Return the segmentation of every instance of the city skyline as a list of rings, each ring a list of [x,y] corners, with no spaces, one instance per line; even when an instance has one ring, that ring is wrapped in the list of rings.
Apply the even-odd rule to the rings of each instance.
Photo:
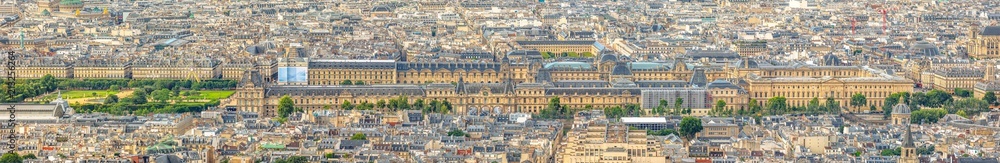
[[[805,0],[550,0],[484,1],[478,0],[344,1],[338,0],[214,1],[13,0],[0,2],[0,51],[12,53],[3,59],[14,68],[4,69],[3,105],[16,108],[0,120],[7,121],[0,132],[4,139],[0,163],[45,162],[188,162],[205,163],[240,162],[490,162],[517,163],[670,162],[689,163],[831,162],[906,163],[929,162],[999,162],[1000,86],[996,71],[1000,55],[1000,3],[993,1],[878,0],[874,1]]]

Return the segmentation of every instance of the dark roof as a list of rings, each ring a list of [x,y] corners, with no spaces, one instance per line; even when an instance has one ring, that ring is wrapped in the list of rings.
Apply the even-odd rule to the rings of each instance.
[[[993,36],[1000,35],[1000,26],[989,26],[984,28],[980,35],[984,35]]]
[[[541,57],[541,53],[539,51],[535,50],[515,50],[507,53],[508,56],[522,56],[527,57],[534,56]]]
[[[679,80],[640,80],[635,82],[636,83],[638,87],[685,87],[689,84],[688,83],[687,81]]]
[[[617,56],[610,54],[602,54],[600,58],[600,62],[617,62],[618,60]]]
[[[240,86],[245,85],[249,83],[251,83],[255,86],[261,86],[264,84],[264,80],[262,78],[261,74],[256,70],[247,70],[242,77],[240,82]]]
[[[1000,162],[998,162],[997,158],[978,158],[968,157],[964,157],[962,158],[958,158],[958,163],[1000,163]]]
[[[618,62],[612,70],[611,75],[632,75],[632,73],[628,65],[628,64]]]
[[[551,88],[546,90],[546,95],[551,95],[574,94],[587,94],[594,95],[598,94],[605,95],[622,95],[626,91],[633,95],[637,95],[641,93],[641,90],[637,88]]]
[[[373,62],[341,61],[309,61],[309,68],[312,69],[318,68],[323,69],[396,69],[396,62]]]
[[[321,95],[332,96],[336,96],[342,93],[349,93],[356,96],[361,95],[405,95],[409,96],[411,95],[422,96],[425,91],[418,86],[412,85],[371,85],[367,86],[273,86],[266,92],[266,96],[279,96],[283,95],[302,96],[310,96],[308,95],[316,96]]]
[[[717,59],[723,58],[727,59],[731,59],[740,58],[739,54],[733,51],[727,50],[689,50],[686,54],[687,57],[694,59],[708,58]]]
[[[832,54],[828,54],[823,57],[823,66],[841,66],[842,61],[836,56],[831,53]]]
[[[691,85],[702,87],[706,86],[707,82],[707,78],[705,73],[704,70],[702,70],[698,69],[700,70],[695,70],[691,77],[690,81],[689,79]]]
[[[710,88],[708,89],[715,88],[727,88],[740,90],[744,89],[728,81],[720,79],[718,79],[708,84],[707,84],[706,88]]]
[[[606,81],[598,80],[560,80],[562,81],[557,81],[552,83],[554,87],[569,88],[592,87],[606,87],[610,84]]]

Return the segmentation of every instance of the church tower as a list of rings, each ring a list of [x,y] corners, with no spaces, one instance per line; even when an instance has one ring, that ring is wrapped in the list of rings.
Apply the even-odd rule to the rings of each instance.
[[[904,139],[903,146],[901,149],[900,158],[898,162],[901,163],[919,163],[919,160],[917,158],[916,150],[912,139],[911,128],[909,123],[908,122],[906,129],[906,131]]]

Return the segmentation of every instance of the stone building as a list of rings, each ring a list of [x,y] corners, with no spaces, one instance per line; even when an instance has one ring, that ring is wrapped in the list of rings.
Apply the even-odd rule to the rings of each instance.
[[[968,43],[968,52],[970,57],[983,59],[994,58],[1000,58],[1000,26],[988,26],[979,31],[979,28],[973,28],[970,32],[970,39]]]
[[[758,101],[760,106],[765,106],[766,101],[770,98],[780,96],[785,97],[789,106],[806,106],[813,97],[822,98],[831,97],[840,103],[842,108],[847,108],[852,95],[860,93],[868,99],[866,106],[844,109],[855,112],[869,109],[868,105],[872,105],[879,109],[883,103],[885,98],[893,93],[913,91],[913,82],[908,79],[888,74],[886,72],[865,67],[847,66],[792,66],[790,67],[762,67],[759,71],[761,75],[751,74],[746,81],[748,86],[744,87],[749,91],[750,98]]]

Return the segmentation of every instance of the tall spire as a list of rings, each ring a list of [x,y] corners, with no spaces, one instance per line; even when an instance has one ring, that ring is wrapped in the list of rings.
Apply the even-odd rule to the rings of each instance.
[[[910,123],[907,123],[906,131],[904,139],[904,147],[910,148],[914,148],[915,146],[912,140],[911,126]]]

